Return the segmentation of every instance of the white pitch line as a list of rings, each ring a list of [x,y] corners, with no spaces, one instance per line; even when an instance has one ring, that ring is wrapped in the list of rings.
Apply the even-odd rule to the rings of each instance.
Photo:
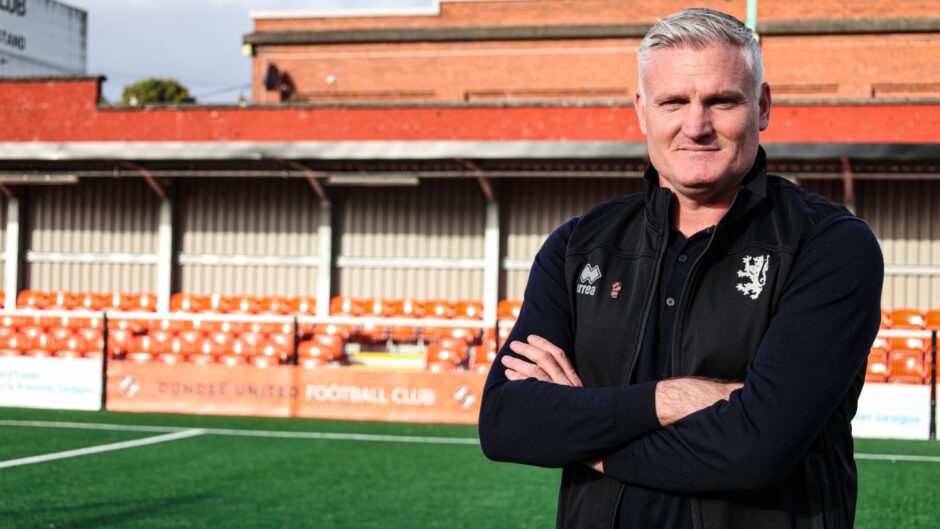
[[[901,455],[879,454],[856,454],[855,459],[870,460],[900,461],[923,462],[940,463],[940,457],[934,456],[921,456]]]
[[[212,435],[254,437],[310,439],[376,442],[389,442],[423,444],[478,445],[479,441],[475,438],[469,438],[418,436],[406,436],[367,434],[316,432],[301,432],[258,430],[226,429],[200,428],[201,433]],[[127,431],[176,432],[185,431],[185,428],[156,426],[143,426],[97,423],[29,421],[0,420],[0,426],[43,427],[52,428],[95,429],[100,430]]]
[[[99,453],[154,444],[202,435],[206,432],[200,429],[190,429],[152,437],[84,448],[17,459],[9,460],[0,462],[0,469],[32,464]]]

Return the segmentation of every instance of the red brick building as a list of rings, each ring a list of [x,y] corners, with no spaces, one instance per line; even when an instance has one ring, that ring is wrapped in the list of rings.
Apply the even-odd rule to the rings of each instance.
[[[243,39],[253,52],[253,101],[260,104],[288,100],[300,102],[552,101],[631,100],[636,88],[636,50],[644,33],[655,19],[689,6],[688,2],[669,0],[630,2],[615,0],[520,0],[456,1],[442,0],[429,9],[347,17],[305,12],[254,12],[254,31]],[[756,26],[763,48],[768,80],[777,99],[850,99],[855,100],[940,97],[940,5],[930,0],[805,1],[761,0],[757,3]],[[747,19],[746,0],[710,0],[698,4]],[[264,82],[272,65],[285,83]],[[281,84],[290,87],[281,94]]]

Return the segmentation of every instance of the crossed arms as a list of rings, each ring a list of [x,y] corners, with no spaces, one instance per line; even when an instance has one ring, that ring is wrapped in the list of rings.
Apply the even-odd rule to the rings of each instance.
[[[877,242],[865,224],[849,219],[833,224],[813,236],[801,251],[784,294],[741,387],[692,379],[678,379],[615,387],[581,388],[575,367],[558,353],[574,350],[564,282],[564,251],[571,228],[570,222],[554,232],[535,259],[521,315],[509,339],[513,344],[503,349],[487,380],[480,418],[481,447],[492,459],[554,467],[602,461],[603,472],[609,477],[640,486],[675,492],[699,493],[723,490],[758,490],[782,481],[835,414],[847,423],[855,409],[842,402],[862,374],[869,345],[877,332],[883,264]]]

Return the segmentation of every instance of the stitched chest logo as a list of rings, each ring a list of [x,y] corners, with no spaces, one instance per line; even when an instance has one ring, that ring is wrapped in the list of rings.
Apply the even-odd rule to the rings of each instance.
[[[598,266],[587,263],[580,275],[576,291],[579,294],[595,296],[597,287],[594,284],[602,275]]]
[[[754,257],[748,255],[743,258],[744,269],[737,271],[737,277],[748,279],[748,283],[738,283],[735,288],[746,296],[753,300],[757,300],[765,285],[770,256],[766,255]]]

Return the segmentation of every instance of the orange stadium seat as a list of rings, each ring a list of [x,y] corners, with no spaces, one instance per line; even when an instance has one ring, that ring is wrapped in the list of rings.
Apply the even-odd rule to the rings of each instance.
[[[522,305],[522,301],[514,300],[502,300],[498,303],[497,312],[498,319],[503,319],[514,320],[518,318]]]
[[[188,357],[195,354],[197,350],[197,344],[195,340],[185,339],[179,336],[174,336],[167,342],[167,351],[171,354],[179,355],[184,357]]]
[[[202,300],[198,296],[182,293],[175,293],[171,295],[170,310],[176,312],[200,312],[202,309]]]
[[[303,296],[297,297],[291,299],[289,304],[291,313],[304,314],[316,314],[316,309],[317,301],[315,297]]]
[[[891,320],[890,313],[882,307],[881,312],[881,317],[880,328],[886,329],[891,327]]]
[[[73,293],[65,291],[52,291],[54,292],[49,292],[45,309],[66,310],[70,310],[74,308],[76,304],[76,297]]]
[[[927,339],[916,337],[891,337],[888,339],[889,345],[889,351],[894,352],[905,351],[925,352],[929,347],[929,340]]]
[[[873,349],[869,354],[867,367],[866,371],[865,382],[882,383],[886,381],[887,375],[887,361],[888,355],[886,351],[879,349]]]
[[[404,298],[391,301],[392,310],[391,317],[398,318],[422,318],[424,310],[423,304],[411,298]],[[390,327],[391,340],[399,342],[413,342],[417,341],[418,333],[418,327],[402,325],[398,325]]]
[[[926,368],[924,354],[912,351],[902,351],[900,352],[893,352],[889,355],[887,368],[888,382],[891,383],[914,384],[922,384],[928,372]]]
[[[217,293],[214,293],[204,298],[203,297],[202,311],[216,313],[226,313],[230,311],[232,307],[232,301],[227,297]]]
[[[940,309],[932,309],[926,312],[925,319],[925,324],[928,329],[936,330],[940,330]]]
[[[257,313],[260,307],[258,299],[252,296],[234,296],[230,298],[231,307],[229,311],[230,313],[243,314],[253,314]]]
[[[891,329],[923,329],[925,326],[925,320],[923,314],[918,309],[898,308],[891,311]]]
[[[287,314],[290,310],[290,303],[287,297],[279,296],[266,296],[261,298],[260,297],[258,312],[261,314]]]
[[[20,316],[16,316],[4,315],[0,320],[0,326],[5,327],[14,328],[18,328],[23,326],[27,324],[27,318]]]
[[[112,357],[122,357],[131,351],[131,343],[134,337],[133,333],[126,329],[111,329],[108,333],[108,354]]]
[[[267,336],[267,341],[270,342],[275,343],[284,348],[288,350],[292,350],[294,342],[294,337],[292,333],[273,333]],[[338,335],[336,338],[342,340]]]
[[[46,307],[48,300],[47,294],[39,291],[23,290],[17,295],[17,307],[19,308],[40,310]]]
[[[140,334],[149,328],[149,322],[145,320],[141,320],[125,318],[114,318],[109,320],[109,330],[121,329],[130,331],[133,334]]]
[[[81,329],[75,329],[75,336],[79,336],[87,344],[90,349],[94,349],[101,350],[104,342],[104,337],[102,334],[101,329],[97,329],[90,327],[85,327]]]
[[[82,292],[75,295],[74,309],[81,310],[96,311],[101,309],[102,301],[100,294],[93,292]]]
[[[45,330],[41,327],[33,325],[28,326],[24,326],[19,329],[19,334],[28,340],[34,340],[39,336],[44,334]]]
[[[330,315],[359,316],[363,314],[365,308],[362,302],[354,298],[342,296],[334,296],[330,302]]]
[[[4,356],[17,356],[29,349],[30,339],[20,334],[14,334],[4,339],[0,344],[0,348]]]
[[[100,296],[100,308],[107,311],[118,311],[127,310],[130,302],[128,294],[120,292],[107,292]]]
[[[127,356],[130,358],[130,355],[134,353],[146,353],[152,355],[156,355],[161,353],[168,352],[169,347],[167,342],[160,342],[148,335],[136,336],[131,340]]]
[[[362,300],[363,310],[360,316],[381,318],[388,317],[392,311],[391,303],[384,299],[379,297],[374,297]],[[388,326],[383,324],[369,323],[363,323],[359,328],[359,336],[369,341],[376,342],[387,340],[389,335]]]
[[[288,348],[281,344],[273,341],[262,342],[256,349],[254,357],[266,357],[274,360],[278,362],[282,362],[286,361],[290,358],[291,352]]]
[[[152,293],[136,293],[128,296],[127,310],[135,311],[152,312],[156,311],[157,299],[156,295]]]
[[[314,339],[301,342],[298,346],[298,353],[299,361],[306,367],[312,367],[324,365],[338,358],[334,349],[327,345],[320,343]]]
[[[454,317],[455,311],[454,303],[444,300],[429,300],[424,303],[423,308],[423,317],[441,319],[449,319]]]
[[[884,337],[880,336],[876,336],[871,346],[872,349],[881,349],[886,351],[890,350],[890,343],[888,339]]]
[[[456,302],[454,306],[455,310],[454,314],[454,318],[459,319],[466,319],[481,320],[483,317],[483,306],[481,302],[473,300],[461,300]]]

